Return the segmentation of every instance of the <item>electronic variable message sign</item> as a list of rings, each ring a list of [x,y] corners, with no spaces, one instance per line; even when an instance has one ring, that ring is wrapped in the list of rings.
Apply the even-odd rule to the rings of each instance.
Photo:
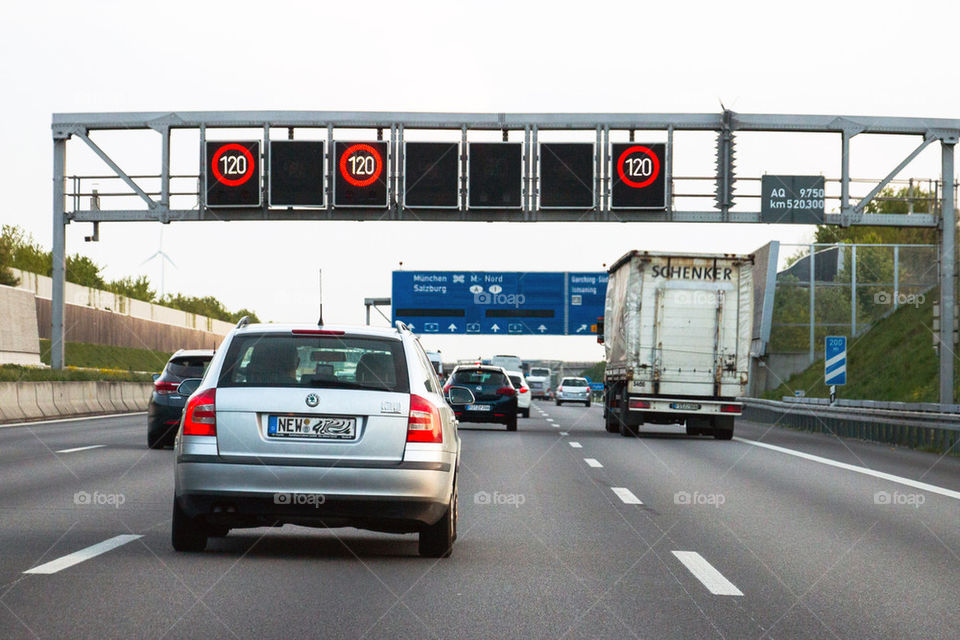
[[[612,143],[611,148],[611,209],[641,209],[662,210],[666,209],[666,145],[662,143]]]
[[[260,141],[207,141],[205,152],[205,202],[208,207],[259,207],[261,203]]]
[[[325,143],[321,141],[297,140],[274,140],[270,142],[269,167],[269,191],[268,201],[271,207],[325,207]]]
[[[588,209],[594,207],[595,179],[594,147],[593,143],[541,143],[539,147],[539,169],[540,207],[546,209]]]
[[[404,206],[415,208],[459,208],[459,178],[459,144],[442,142],[407,142],[404,146]]]
[[[339,207],[387,207],[387,187],[388,173],[387,162],[388,156],[387,143],[382,141],[372,142],[347,142],[337,141],[335,145],[334,186],[334,206]]]
[[[522,143],[501,142],[485,143],[470,142],[468,156],[469,170],[468,207],[474,209],[519,209],[522,205],[522,184],[523,176]]]
[[[811,224],[822,224],[824,220],[825,206],[825,180],[823,176],[771,175],[763,175],[761,182],[761,222],[768,223]]]

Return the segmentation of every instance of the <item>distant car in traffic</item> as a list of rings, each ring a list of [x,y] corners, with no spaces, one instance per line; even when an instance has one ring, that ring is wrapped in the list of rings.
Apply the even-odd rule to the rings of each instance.
[[[507,371],[522,371],[523,367],[522,360],[518,357],[514,355],[506,355],[500,354],[492,357],[490,360],[490,365],[501,367]]]
[[[214,354],[214,350],[186,350],[180,349],[171,357],[160,374],[154,377],[154,388],[148,405],[147,420],[147,443],[149,448],[156,449],[173,445],[187,398],[179,394],[177,390],[180,383],[185,379],[202,377],[206,368]]]
[[[582,403],[587,407],[591,407],[591,392],[588,381],[582,377],[564,377],[557,389],[555,395],[555,399],[556,405],[560,406],[565,402],[578,402]]]
[[[419,533],[419,555],[434,557],[449,556],[457,533],[457,482],[461,448],[456,419],[418,338],[399,322],[397,329],[270,324],[247,325],[242,320],[225,339],[204,378],[183,381],[179,391],[190,395],[176,443],[175,490],[172,520],[172,546],[179,551],[204,550],[209,538],[224,536],[233,528],[278,526],[286,523],[319,527],[352,527],[394,533]],[[467,404],[474,399],[469,391],[454,386],[448,401]]]
[[[525,379],[529,385],[531,394],[534,399],[549,399],[553,397],[552,380],[552,373],[550,369],[545,367],[531,367]]]
[[[453,405],[457,419],[463,422],[498,423],[505,425],[508,431],[517,431],[518,391],[513,385],[506,370],[499,366],[471,364],[458,366],[452,373],[447,383],[447,389],[458,386],[468,389],[474,394],[473,402]]]
[[[530,418],[530,407],[532,403],[530,389],[522,371],[507,371],[508,376],[513,386],[517,392],[517,399],[518,413],[525,418]]]

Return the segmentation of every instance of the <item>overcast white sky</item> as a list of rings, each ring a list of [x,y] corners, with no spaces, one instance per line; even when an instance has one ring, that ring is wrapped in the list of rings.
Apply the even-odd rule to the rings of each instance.
[[[955,2],[701,2],[351,2],[49,2],[5,3],[0,11],[0,84],[4,89],[0,167],[3,223],[23,226],[48,248],[51,240],[51,113],[60,112],[274,109],[339,110],[634,112],[718,112],[721,102],[739,112],[960,117],[956,33],[960,6]],[[401,260],[408,269],[533,270],[599,270],[629,249],[748,252],[775,238],[787,243],[809,239],[812,228],[757,225],[356,223],[234,223],[178,223],[163,228],[163,247],[178,266],[167,268],[166,290],[220,297],[229,308],[250,307],[268,321],[312,321],[316,319],[318,269],[323,269],[326,322],[362,323],[364,296],[390,296],[390,273]],[[739,175],[758,176],[765,172],[839,174],[838,137],[744,135],[739,140]],[[103,224],[100,243],[83,243],[91,225],[70,224],[66,245],[104,265],[108,279],[143,272],[159,285],[160,263],[140,264],[159,248],[161,224]],[[603,350],[590,338],[436,338],[427,341],[451,358],[510,352],[530,358],[601,359]],[[854,139],[852,165],[853,177],[880,178],[918,143],[912,139]],[[707,175],[713,168],[712,136],[677,136],[675,175]],[[143,143],[104,138],[104,145],[132,166],[159,167],[158,134]],[[900,177],[937,177],[939,152],[933,144]],[[176,154],[195,171],[197,150],[186,140]],[[74,171],[88,168],[76,140],[68,150]],[[747,200],[737,210],[755,210]]]

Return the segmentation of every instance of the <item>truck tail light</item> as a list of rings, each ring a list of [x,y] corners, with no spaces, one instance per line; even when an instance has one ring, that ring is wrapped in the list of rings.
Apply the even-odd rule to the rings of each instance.
[[[649,401],[638,399],[629,399],[628,404],[629,409],[648,409],[652,406]]]
[[[200,436],[216,436],[216,415],[215,400],[216,390],[212,388],[203,391],[190,398],[184,413],[183,435]]]
[[[154,382],[155,391],[159,395],[169,395],[176,394],[179,384],[175,382],[158,380]]]
[[[720,413],[740,413],[741,410],[740,405],[732,404],[723,404],[720,408]]]
[[[441,418],[437,407],[427,400],[413,393],[410,398],[410,407],[406,442],[442,443],[443,439]]]

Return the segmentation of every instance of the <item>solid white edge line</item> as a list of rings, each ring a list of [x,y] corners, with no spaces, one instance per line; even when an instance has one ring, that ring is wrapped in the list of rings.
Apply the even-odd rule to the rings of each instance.
[[[83,451],[95,449],[104,447],[107,445],[100,444],[94,445],[84,446],[66,449],[61,450],[57,450],[55,453],[63,454]]]
[[[97,556],[142,537],[142,535],[124,534],[109,539],[30,569],[23,572],[25,574],[39,574],[46,575],[53,574]]]
[[[4,424],[0,424],[0,429],[5,428],[32,426],[59,423],[98,419],[105,418],[126,417],[140,415],[147,415],[146,411],[96,415],[70,418],[62,418],[51,420],[44,420]]]
[[[845,463],[802,452],[757,441],[736,437],[734,440],[747,444],[763,448],[834,467],[889,481],[955,499],[960,500],[960,492],[921,482],[860,466]]]
[[[671,553],[714,595],[744,596],[742,592],[731,582],[726,578],[705,559],[699,553],[691,551],[672,551]]]
[[[568,444],[573,448],[582,448],[582,446],[579,442],[573,441],[569,441]]]
[[[611,487],[611,490],[626,504],[643,504],[641,500],[634,495],[629,489],[622,487]]]
[[[589,466],[595,468],[602,468],[603,466],[597,459],[591,458],[584,458],[585,463]]]

